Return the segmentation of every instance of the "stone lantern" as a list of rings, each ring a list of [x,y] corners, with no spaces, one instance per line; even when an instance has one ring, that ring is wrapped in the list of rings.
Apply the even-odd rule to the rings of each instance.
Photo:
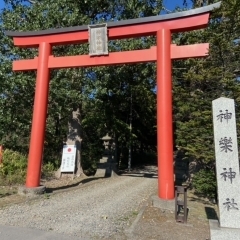
[[[109,156],[111,152],[111,147],[113,142],[112,137],[108,135],[108,133],[102,138],[100,139],[103,141],[103,145],[105,149],[104,151],[104,155],[105,155]]]
[[[113,159],[113,155],[112,148],[114,144],[113,142],[113,138],[107,134],[105,136],[100,139],[103,141],[104,151],[103,155],[98,164],[97,172],[96,172],[95,176],[100,177],[110,177],[114,175],[115,175],[116,169],[116,163],[114,157]]]

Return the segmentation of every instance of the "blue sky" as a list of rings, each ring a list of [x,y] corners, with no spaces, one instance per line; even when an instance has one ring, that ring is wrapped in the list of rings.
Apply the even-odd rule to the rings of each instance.
[[[182,6],[182,4],[183,0],[163,0],[164,4],[168,10],[172,10],[177,6]],[[4,4],[4,0],[0,0],[0,9],[3,8]]]
[[[180,7],[182,6],[183,0],[163,0],[163,3],[168,10],[172,10],[176,8],[175,7],[179,6]],[[189,1],[190,0],[186,1],[189,2]]]
[[[183,0],[163,0],[164,4],[168,10],[172,10],[177,6],[182,6],[182,4]],[[4,0],[0,0],[0,9],[2,9],[4,5]]]

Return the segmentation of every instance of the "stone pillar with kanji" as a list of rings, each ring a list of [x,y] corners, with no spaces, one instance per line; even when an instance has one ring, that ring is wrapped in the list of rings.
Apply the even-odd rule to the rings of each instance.
[[[211,230],[211,239],[235,239],[236,234],[240,235],[240,193],[239,189],[240,185],[239,162],[237,135],[236,126],[235,103],[233,99],[221,97],[212,102],[214,133],[215,152],[217,187],[218,200],[219,214],[219,222],[216,226],[220,227],[215,231],[216,227],[210,226]]]

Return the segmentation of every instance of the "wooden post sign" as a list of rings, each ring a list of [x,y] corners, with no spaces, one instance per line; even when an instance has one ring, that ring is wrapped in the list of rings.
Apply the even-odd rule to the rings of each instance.
[[[64,145],[63,150],[61,165],[60,169],[61,173],[64,172],[73,172],[74,174],[75,168],[76,150],[76,146],[74,145]]]

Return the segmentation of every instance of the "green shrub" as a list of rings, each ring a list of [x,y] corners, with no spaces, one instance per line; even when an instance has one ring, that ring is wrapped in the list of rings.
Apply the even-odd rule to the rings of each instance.
[[[194,175],[193,180],[193,184],[192,182],[196,194],[202,196],[202,197],[206,197],[210,199],[212,199],[216,198],[216,188],[217,190],[216,183],[216,179],[215,172],[212,170],[206,169],[202,169]]]
[[[24,155],[18,152],[7,149],[5,149],[3,153],[3,157],[2,162],[0,169],[0,178],[2,181],[1,185],[2,184],[21,184],[25,181],[27,168],[27,156]]]
[[[56,169],[56,168],[55,164],[51,162],[46,162],[48,163],[44,163],[42,166],[42,177],[50,177],[54,174],[53,173]]]

